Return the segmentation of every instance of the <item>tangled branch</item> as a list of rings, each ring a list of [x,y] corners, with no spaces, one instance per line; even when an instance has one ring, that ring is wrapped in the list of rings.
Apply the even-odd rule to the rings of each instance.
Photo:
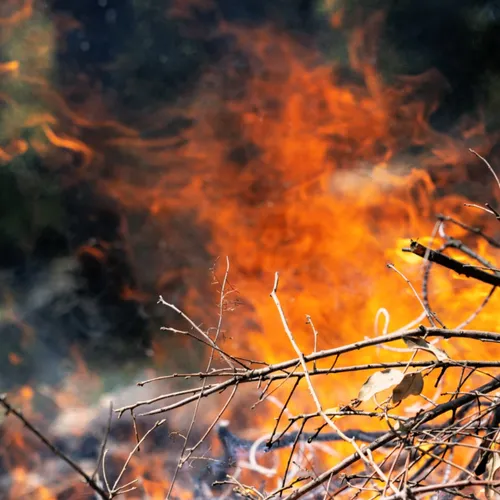
[[[159,303],[175,312],[188,325],[186,330],[164,328],[173,335],[184,335],[208,348],[208,361],[199,372],[169,374],[138,382],[141,387],[161,381],[183,381],[183,387],[152,398],[137,401],[114,410],[119,417],[129,412],[136,427],[136,418],[161,415],[161,419],[140,438],[135,427],[136,443],[112,485],[107,476],[105,441],[102,447],[102,484],[59,450],[1,396],[0,403],[84,479],[100,498],[109,499],[137,488],[137,480],[119,486],[133,456],[153,431],[164,424],[174,411],[189,411],[182,447],[172,460],[166,498],[175,498],[177,488],[188,487],[196,500],[246,498],[264,500],[276,499],[357,498],[411,499],[437,492],[444,498],[500,495],[500,483],[498,479],[500,439],[500,361],[448,355],[443,340],[459,339],[464,352],[470,353],[478,343],[500,344],[500,332],[466,329],[467,325],[481,314],[500,283],[500,270],[462,241],[447,235],[449,227],[459,227],[473,238],[480,238],[494,248],[500,248],[500,244],[480,229],[449,216],[439,215],[431,243],[427,245],[414,241],[405,250],[423,260],[422,293],[391,263],[390,268],[402,277],[418,300],[423,312],[411,325],[394,332],[388,333],[388,311],[382,308],[378,313],[387,319],[383,334],[367,337],[360,331],[355,342],[330,349],[317,350],[318,333],[310,316],[305,317],[314,337],[313,352],[303,353],[279,299],[277,273],[271,295],[284,332],[266,332],[282,336],[295,353],[295,357],[279,363],[252,360],[228,351],[221,342],[224,316],[229,295],[235,291],[228,286],[229,260],[222,280],[215,280],[219,286],[218,323],[213,330],[205,330],[180,309],[160,296]],[[478,308],[457,328],[446,328],[431,307],[429,297],[430,272],[435,265],[493,287]],[[263,404],[273,404],[279,408],[271,433],[259,432],[254,440],[240,436],[239,422],[229,422],[225,416],[233,410],[237,398],[249,410]],[[316,387],[338,383],[338,376],[361,373],[367,375],[356,396],[330,409],[322,401]],[[225,393],[227,397],[209,423],[204,411],[204,402]],[[374,362],[342,363],[349,352]],[[296,414],[291,408],[305,408],[305,397],[312,403],[313,411]],[[468,261],[464,262],[444,254],[450,249],[461,252]],[[387,362],[376,357],[381,350],[397,353]],[[499,211],[488,204],[484,211],[500,219]],[[243,387],[257,389],[258,397],[252,400]],[[419,404],[406,406],[409,397],[418,398]],[[191,481],[188,485],[181,472],[187,469]],[[202,463],[201,470],[190,472],[194,463]],[[347,428],[338,424],[339,418],[348,422]],[[220,453],[212,452],[218,441]],[[493,171],[486,160],[474,152]]]

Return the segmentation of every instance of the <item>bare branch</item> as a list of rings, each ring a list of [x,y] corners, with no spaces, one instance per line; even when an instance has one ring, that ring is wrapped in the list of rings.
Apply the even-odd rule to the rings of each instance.
[[[75,472],[79,474],[92,489],[103,499],[110,499],[111,497],[102,487],[77,464],[73,460],[60,450],[40,431],[27,420],[20,411],[17,410],[8,402],[5,394],[0,396],[0,404],[4,407],[8,414],[12,414],[23,423],[26,428],[39,439],[56,455],[69,465]]]

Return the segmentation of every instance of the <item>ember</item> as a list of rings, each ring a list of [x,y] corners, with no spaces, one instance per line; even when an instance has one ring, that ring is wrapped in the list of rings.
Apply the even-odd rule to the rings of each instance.
[[[420,496],[438,491],[496,495],[497,368],[498,248],[498,126],[495,112],[498,68],[483,55],[495,48],[496,10],[463,2],[451,9],[423,0],[424,17],[410,2],[303,0],[292,2],[202,0],[128,1],[12,0],[0,5],[1,34],[0,239],[2,289],[0,375],[5,415],[0,421],[0,498],[126,498],[331,498]],[[441,44],[442,21],[456,44]]]

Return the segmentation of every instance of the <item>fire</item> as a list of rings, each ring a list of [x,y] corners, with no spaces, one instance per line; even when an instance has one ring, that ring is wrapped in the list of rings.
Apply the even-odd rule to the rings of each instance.
[[[68,105],[70,90],[51,87],[56,28],[28,1],[1,22],[22,33],[29,21],[37,18],[30,45],[38,47],[32,55],[26,46],[10,44],[12,59],[0,66],[0,74],[7,82],[1,96],[10,109],[1,119],[14,118],[0,146],[0,161],[7,163],[31,150],[61,166],[71,160],[76,167],[62,175],[86,180],[117,202],[122,209],[129,256],[139,277],[137,289],[125,285],[121,297],[146,301],[156,294],[185,285],[183,309],[199,322],[212,323],[218,314],[209,284],[207,263],[227,254],[231,265],[229,281],[241,293],[242,303],[224,317],[225,343],[233,352],[272,363],[295,356],[270,296],[274,272],[281,272],[280,298],[292,331],[303,353],[314,349],[314,335],[305,318],[310,317],[319,333],[317,349],[329,348],[381,332],[385,325],[391,332],[411,322],[422,312],[417,298],[402,277],[384,266],[389,261],[420,291],[422,262],[399,251],[411,238],[432,234],[437,213],[454,214],[473,224],[484,216],[462,206],[466,198],[453,194],[453,182],[467,178],[463,165],[469,161],[467,145],[489,149],[490,141],[480,123],[463,131],[463,139],[447,137],[433,130],[428,123],[446,84],[436,70],[386,83],[376,70],[376,37],[384,18],[376,15],[364,29],[355,31],[347,48],[350,68],[274,26],[244,27],[221,23],[219,32],[230,37],[232,45],[225,56],[204,70],[195,87],[174,104],[158,106],[148,117],[131,111],[124,125],[96,89],[81,103]],[[474,311],[489,289],[442,271],[433,270],[431,304],[444,323],[461,321]],[[348,384],[315,387],[326,407],[347,404],[356,394],[367,375],[351,373]],[[473,326],[495,331],[500,297],[494,297]],[[101,390],[100,382],[80,363],[66,385],[83,382],[89,392]],[[169,485],[159,477],[142,483],[151,498],[162,498]],[[53,398],[61,407],[78,405],[79,395],[68,389]],[[10,93],[15,83],[33,91],[38,100],[24,102]],[[11,498],[28,472],[17,465],[10,471],[14,482]],[[475,359],[489,359],[499,354],[490,346],[478,346]],[[79,252],[104,261],[106,256],[98,247],[82,246]],[[158,365],[167,364],[169,357],[157,338],[154,343]],[[481,242],[472,242],[479,254],[494,262],[496,254]],[[445,349],[451,357],[462,354],[461,342],[449,342]],[[374,361],[356,354],[342,359],[346,364]],[[174,133],[160,134],[182,116],[183,125]],[[165,14],[184,18],[188,13],[179,5]],[[313,411],[313,403],[304,398],[296,412]],[[416,159],[407,152],[415,145],[427,152]],[[33,396],[25,386],[19,394],[28,405]],[[338,30],[343,17],[337,11],[330,22]],[[54,498],[48,490],[40,487],[37,498]],[[18,133],[27,127],[33,133],[28,141]],[[263,428],[271,429],[274,422],[261,416]],[[11,364],[21,364],[22,356],[11,353]],[[173,267],[164,255],[167,251],[177,259]],[[456,237],[466,236],[458,227]],[[381,307],[388,311],[382,321]],[[145,223],[133,222],[140,216]]]
[[[268,28],[232,30],[246,59],[238,69],[237,62],[229,58],[203,76],[186,112],[195,123],[185,134],[185,142],[175,153],[142,150],[150,164],[167,164],[163,174],[156,171],[138,187],[124,177],[106,184],[106,189],[128,206],[146,206],[159,224],[181,212],[193,211],[200,224],[209,228],[211,255],[228,255],[231,263],[231,279],[251,306],[232,315],[226,328],[232,333],[231,346],[272,362],[294,355],[285,338],[277,313],[268,297],[275,270],[282,272],[282,300],[291,326],[305,352],[311,352],[314,336],[305,324],[306,314],[312,317],[320,333],[320,347],[330,347],[372,333],[375,315],[382,306],[390,309],[390,329],[397,329],[414,319],[420,305],[401,277],[385,270],[385,262],[392,261],[419,288],[421,263],[408,263],[401,254],[401,238],[431,234],[434,213],[462,213],[467,220],[474,220],[477,214],[464,212],[463,199],[455,195],[435,196],[435,160],[429,160],[429,171],[400,154],[411,145],[425,145],[441,158],[455,162],[458,171],[466,156],[458,151],[466,148],[434,132],[428,125],[428,115],[436,108],[435,94],[418,101],[418,92],[441,84],[434,71],[415,79],[402,79],[400,86],[388,86],[357,56],[358,78],[365,77],[366,86],[343,82],[330,61],[321,61],[318,54],[300,45],[288,36]],[[455,300],[456,309],[448,303],[457,279],[438,273],[436,308],[452,318],[463,318],[478,305],[486,288],[467,282],[460,290],[468,300]],[[357,386],[339,388],[335,398],[349,400]],[[481,327],[494,328],[497,321],[486,313]],[[171,185],[183,186],[171,196],[167,194]],[[330,388],[319,388],[325,398],[331,397]],[[196,311],[200,306],[193,302],[186,309]],[[388,303],[387,297],[398,297],[397,304]],[[182,165],[175,169],[167,167],[171,162]],[[477,129],[471,140],[479,140]]]

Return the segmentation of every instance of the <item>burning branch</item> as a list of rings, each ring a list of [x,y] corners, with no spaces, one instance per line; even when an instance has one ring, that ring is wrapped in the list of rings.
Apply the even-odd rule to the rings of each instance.
[[[402,249],[405,252],[409,252],[454,271],[462,275],[473,278],[496,287],[500,285],[500,276],[488,273],[474,266],[468,264],[464,264],[441,253],[435,251],[421,244],[416,241],[412,241],[410,247]]]

